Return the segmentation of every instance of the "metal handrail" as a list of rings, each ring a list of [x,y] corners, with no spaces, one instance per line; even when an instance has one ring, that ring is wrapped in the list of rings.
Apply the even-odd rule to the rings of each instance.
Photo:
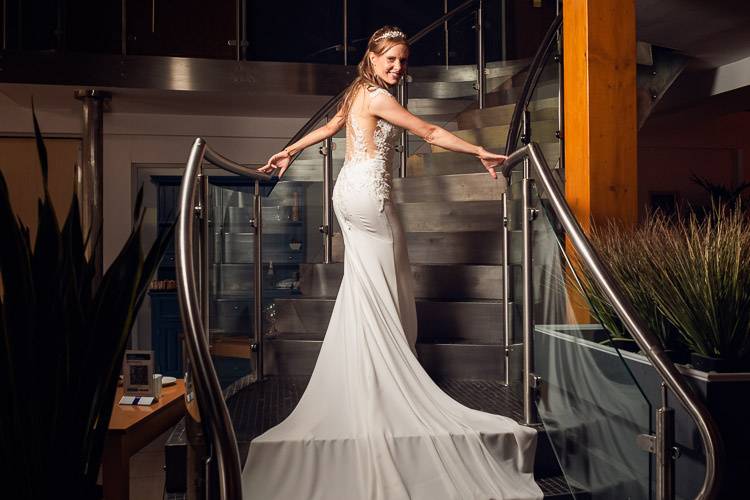
[[[551,24],[535,54],[529,69],[529,75],[524,83],[522,91],[513,113],[509,126],[506,142],[505,154],[509,155],[515,151],[522,125],[524,112],[527,108],[534,90],[542,73],[554,39],[562,24],[562,14],[558,14]]]
[[[185,341],[194,377],[194,381],[200,413],[207,418],[213,445],[218,461],[220,499],[241,499],[241,468],[238,445],[234,429],[211,358],[207,339],[207,333],[202,317],[201,301],[195,273],[193,245],[197,182],[205,160],[227,171],[250,178],[258,182],[275,182],[273,177],[236,163],[211,150],[202,138],[197,138],[194,143],[189,156],[179,192],[179,214],[176,232],[177,292],[185,334]]]
[[[533,142],[512,153],[503,164],[503,175],[509,180],[512,168],[527,159],[536,172],[535,182],[539,182],[549,197],[550,204],[570,238],[570,242],[591,274],[593,280],[607,296],[618,315],[668,387],[679,399],[695,422],[700,432],[706,455],[706,475],[697,499],[706,500],[718,498],[718,490],[721,472],[719,466],[723,451],[722,441],[717,427],[707,408],[685,381],[680,373],[665,353],[658,337],[646,328],[645,324],[618,285],[585,235],[558,186],[538,144]]]
[[[306,135],[324,118],[334,109],[343,98],[346,91],[346,88],[338,94],[327,101],[298,131],[289,141],[285,147],[288,147]],[[416,34],[408,39],[408,43],[412,45],[420,40],[435,29],[441,26],[447,21],[460,14],[464,13],[476,4],[480,4],[480,0],[468,0],[431,23]],[[295,158],[291,159],[289,166],[293,163]]]

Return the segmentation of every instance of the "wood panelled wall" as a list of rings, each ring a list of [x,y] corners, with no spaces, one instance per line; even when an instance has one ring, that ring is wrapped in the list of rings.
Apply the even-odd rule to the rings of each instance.
[[[38,216],[38,201],[42,195],[42,178],[36,146],[35,138],[0,138],[0,169],[8,185],[12,206],[25,225],[30,228],[32,242],[35,238]],[[80,160],[80,139],[46,138],[45,143],[48,152],[49,170],[49,190],[59,223],[63,224],[70,208],[74,189],[74,175],[76,162]]]

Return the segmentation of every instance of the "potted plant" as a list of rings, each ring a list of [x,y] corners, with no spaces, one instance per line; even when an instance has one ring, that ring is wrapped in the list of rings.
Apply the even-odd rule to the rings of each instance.
[[[141,235],[144,211],[140,191],[135,204],[133,228],[129,238],[100,281],[96,282],[93,264],[85,252],[87,240],[101,235],[83,235],[79,213],[78,201],[75,196],[63,226],[59,227],[49,194],[47,154],[35,115],[33,119],[44,190],[38,206],[39,218],[35,242],[31,243],[30,230],[22,224],[11,208],[7,184],[0,174],[0,275],[3,281],[0,302],[0,445],[3,467],[3,491],[8,499],[49,499],[63,494],[70,498],[91,499],[101,496],[96,483],[123,355],[135,316],[172,233],[171,229],[161,234],[144,256]]]
[[[658,213],[649,215],[643,224],[631,230],[625,230],[613,224],[591,231],[592,242],[632,303],[649,328],[659,336],[665,348],[680,352],[689,351],[691,362],[695,368],[705,371],[741,371],[750,369],[750,265],[750,219],[741,206],[716,205],[705,217],[694,213],[672,220]],[[603,294],[584,276],[581,282],[595,314],[602,324],[619,336],[627,336]]]
[[[593,228],[589,236],[595,248],[622,290],[651,331],[657,334],[665,348],[672,352],[683,374],[704,402],[719,426],[726,448],[727,459],[722,494],[732,498],[744,488],[744,476],[750,465],[745,451],[750,442],[750,432],[745,424],[750,412],[750,404],[744,396],[750,387],[750,371],[750,214],[738,203],[732,206],[717,203],[712,209],[669,218],[659,213],[652,213],[636,228],[626,228],[613,224]],[[563,380],[549,389],[568,395],[571,407],[581,406],[583,400],[596,408],[623,397],[631,388],[631,399],[620,408],[631,409],[641,397],[650,408],[637,410],[618,427],[612,418],[600,420],[613,427],[609,435],[620,431],[632,439],[632,426],[642,423],[661,403],[660,390],[661,380],[646,356],[612,348],[609,339],[630,338],[606,297],[585,272],[566,274],[568,292],[573,284],[587,304],[596,324],[566,326],[542,325],[537,327],[538,339],[536,347],[568,361],[566,366],[550,363],[540,370],[542,377]],[[678,495],[688,498],[699,489],[703,465],[702,451],[694,422],[673,396],[668,400],[676,415],[676,440],[683,453],[676,463]],[[631,450],[632,463],[638,463],[638,450]],[[586,392],[584,388],[597,385],[607,388]],[[576,331],[599,332],[581,337]],[[574,259],[571,264],[578,270],[583,269]],[[557,410],[550,404],[550,413]]]

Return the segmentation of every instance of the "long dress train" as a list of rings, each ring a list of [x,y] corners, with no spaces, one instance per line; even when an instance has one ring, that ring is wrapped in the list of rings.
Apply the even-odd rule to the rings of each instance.
[[[367,105],[371,99],[393,98],[384,88],[360,94],[347,120],[347,158],[334,187],[334,208],[345,242],[344,275],[321,350],[306,391],[289,417],[253,440],[243,472],[243,488],[248,499],[264,500],[436,500],[541,499],[542,494],[532,477],[536,432],[510,419],[470,409],[450,398],[431,379],[415,357],[417,326],[412,280],[403,229],[396,208],[389,200],[390,157],[400,130],[381,118],[370,131],[360,123],[354,108]]]

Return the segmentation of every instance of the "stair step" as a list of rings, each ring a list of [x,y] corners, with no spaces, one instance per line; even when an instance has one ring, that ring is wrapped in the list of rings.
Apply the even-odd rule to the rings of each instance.
[[[498,380],[504,377],[505,358],[504,347],[496,344],[463,344],[417,343],[416,347],[419,360],[426,371],[434,378],[448,378]]]
[[[414,264],[502,264],[501,237],[501,231],[437,232],[413,233],[406,233],[407,244],[410,262]],[[333,239],[333,254],[334,262],[343,262],[344,252],[343,238],[340,233],[335,233]],[[511,245],[509,263],[518,265],[521,261],[520,248]],[[510,240],[519,240],[520,236],[515,233]]]
[[[445,339],[458,339],[481,343],[500,343],[503,320],[503,303],[497,300],[453,301],[439,301],[423,299],[417,299],[416,304],[420,341],[436,342]],[[326,332],[335,301],[334,297],[303,297],[301,298],[280,298],[275,300],[277,312],[276,330],[280,332],[312,334]],[[513,326],[521,319],[517,304],[511,302],[511,315]]]
[[[443,150],[439,152],[426,151],[421,153],[411,153],[407,160],[407,177],[435,176],[457,174],[482,173],[486,175],[486,170],[476,158],[470,155]],[[542,151],[551,166],[555,164],[554,159],[558,158],[560,147],[557,141],[541,143]],[[488,150],[498,153],[504,153],[506,136],[502,136],[501,144],[496,147],[488,147],[484,145]]]
[[[502,267],[497,265],[442,264],[438,265],[422,264],[412,264],[412,270],[415,287],[415,296],[421,298],[439,298],[451,300],[462,299],[502,299]],[[333,297],[337,294],[343,275],[343,263],[329,264],[310,263],[300,265],[300,279],[299,288],[302,295],[310,297]],[[512,296],[519,297],[521,288],[517,287]]]
[[[443,99],[429,97],[409,97],[407,104],[407,109],[412,113],[421,117],[436,116],[454,116],[460,113],[476,106],[476,97],[469,98],[463,97],[459,98]]]
[[[509,125],[516,107],[516,103],[503,105],[487,107],[480,109],[473,109],[462,112],[456,117],[457,127],[461,130],[480,128],[487,126],[502,125]],[[531,117],[534,122],[542,120],[558,120],[558,97],[548,98],[530,101],[528,108],[531,114]]]
[[[407,233],[424,232],[458,232],[481,231],[500,231],[502,227],[502,203],[498,201],[466,201],[464,202],[424,202],[399,204],[398,208],[404,229]]]
[[[455,131],[454,134],[472,144],[479,144],[489,148],[504,148],[509,126],[507,125],[495,125],[472,129]],[[558,121],[556,120],[545,120],[533,122],[532,134],[536,142],[552,142],[556,140],[555,134],[558,129]],[[431,149],[432,153],[448,152],[448,150],[432,144]]]
[[[425,81],[415,77],[408,87],[408,93],[409,99],[414,98],[437,98],[441,99],[463,97],[470,97],[476,99],[477,92],[476,87],[476,69],[472,80],[462,81]],[[498,90],[513,77],[512,73],[493,77],[488,76],[486,79],[486,92],[492,92]]]
[[[506,83],[506,88],[488,94],[485,101],[486,107],[490,107],[516,103],[521,96],[523,84],[523,79],[519,76]],[[558,97],[559,87],[557,80],[547,78],[540,80],[536,88],[532,97],[534,100]]]
[[[500,200],[506,188],[506,180],[502,175],[495,180],[487,174],[479,172],[470,174],[457,174],[441,176],[431,176],[399,178],[393,179],[393,187],[391,199],[397,203],[440,202],[493,201]]]
[[[432,65],[430,66],[413,66],[409,68],[409,75],[416,81],[472,82],[476,80],[476,65],[452,65],[447,67],[443,65]],[[530,63],[530,59],[518,59],[520,60],[492,61],[486,64],[486,74],[487,78],[493,78],[505,76],[514,76],[524,71]]]
[[[499,380],[504,376],[504,349],[500,344],[442,343],[424,343],[418,342],[416,346],[420,363],[433,378],[449,378]],[[291,340],[280,337],[267,337],[264,341],[264,356],[265,372],[271,375],[294,376],[311,374],[320,351],[322,340]],[[515,362],[520,362],[520,358]]]

